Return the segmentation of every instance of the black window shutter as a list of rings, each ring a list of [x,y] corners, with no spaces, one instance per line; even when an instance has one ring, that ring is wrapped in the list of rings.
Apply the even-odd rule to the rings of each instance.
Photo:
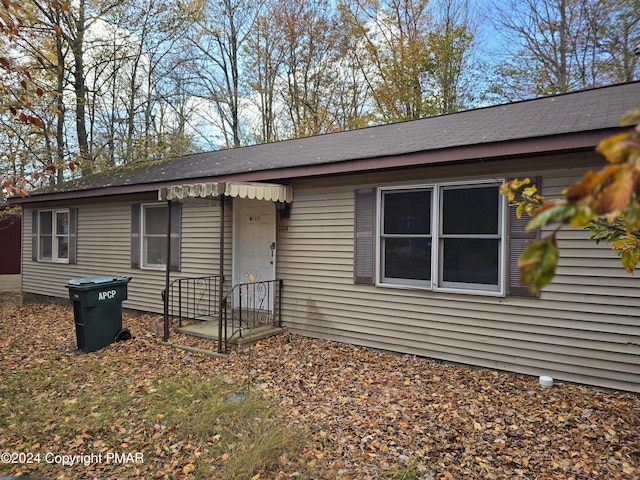
[[[359,284],[375,284],[375,241],[376,197],[374,188],[368,189],[359,189],[355,191],[354,259],[354,283]]]
[[[525,232],[526,224],[530,221],[530,217],[524,212],[519,220],[516,215],[516,206],[509,205],[507,219],[508,240],[507,245],[507,294],[512,296],[535,297],[540,295],[537,293],[532,293],[528,285],[522,285],[520,282],[520,271],[517,265],[518,258],[529,244],[534,240],[540,238],[540,230]],[[537,187],[539,192],[541,192],[541,177],[536,177],[531,179]]]
[[[38,256],[39,240],[38,236],[39,222],[39,214],[38,210],[33,210],[32,213],[32,261],[38,261]]]
[[[181,211],[182,203],[178,202],[170,202],[171,214],[171,230],[170,249],[171,247],[170,256],[170,271],[181,271],[181,265]]]
[[[77,264],[77,224],[78,208],[70,208],[69,211],[69,264]]]
[[[140,218],[141,216],[141,204],[132,204],[131,209],[131,268],[137,269],[140,268],[140,253],[141,245],[140,234],[141,222]]]

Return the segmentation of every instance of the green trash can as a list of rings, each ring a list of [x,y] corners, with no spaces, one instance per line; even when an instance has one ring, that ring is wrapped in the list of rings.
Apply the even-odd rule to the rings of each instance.
[[[116,276],[95,276],[69,280],[65,286],[69,291],[70,300],[73,307],[78,349],[88,352],[96,351],[112,343],[123,333],[122,326],[122,301],[127,300],[127,286],[132,277]]]

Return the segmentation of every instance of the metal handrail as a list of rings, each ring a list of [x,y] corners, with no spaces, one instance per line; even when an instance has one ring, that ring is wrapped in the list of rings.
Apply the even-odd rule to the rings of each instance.
[[[183,319],[202,320],[219,320],[222,325],[218,346],[219,351],[228,351],[228,340],[236,335],[242,337],[243,330],[263,326],[282,326],[282,298],[283,280],[277,280],[250,282],[235,285],[220,299],[220,290],[223,286],[219,274],[200,277],[174,279],[169,285],[169,297],[165,305],[165,319],[177,318],[181,327]],[[231,337],[228,337],[228,327],[231,327]],[[163,289],[162,296],[164,302],[166,293]]]
[[[282,323],[281,313],[283,280],[270,280],[268,281],[259,281],[237,284],[224,296],[223,304],[224,342],[226,351],[227,341],[227,329],[230,325],[232,333],[231,338],[237,334],[241,337],[244,329],[270,325],[280,327]],[[237,299],[237,305],[233,304]]]
[[[209,320],[217,318],[219,310],[219,297],[218,293],[220,286],[220,277],[216,275],[207,276],[175,279],[169,285],[168,316],[178,318],[179,326],[182,326],[182,319],[205,320]],[[165,291],[163,290],[162,295],[164,300]]]

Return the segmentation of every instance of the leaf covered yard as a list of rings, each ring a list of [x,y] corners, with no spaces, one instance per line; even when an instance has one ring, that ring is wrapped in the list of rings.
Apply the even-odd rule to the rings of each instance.
[[[77,352],[72,309],[50,305],[18,305],[0,297],[0,454],[0,476],[25,476],[53,479],[121,478],[354,479],[513,479],[640,479],[640,396],[556,381],[551,389],[540,388],[537,378],[455,365],[287,334],[265,340],[245,350],[232,350],[227,358],[214,358],[164,345],[149,327],[157,317],[125,315],[123,322],[134,337],[89,354]],[[171,341],[214,349],[212,344],[172,334]]]

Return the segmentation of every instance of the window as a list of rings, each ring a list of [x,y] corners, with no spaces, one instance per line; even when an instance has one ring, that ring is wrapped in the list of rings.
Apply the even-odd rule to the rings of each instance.
[[[69,210],[44,210],[38,212],[37,220],[38,224],[35,228],[39,233],[37,238],[38,252],[37,258],[41,261],[69,262],[70,244],[70,214]]]
[[[166,205],[144,205],[142,211],[142,266],[149,268],[164,268],[166,264],[166,255],[167,217],[167,209]]]
[[[382,196],[382,214],[380,234],[381,264],[381,278],[383,282],[388,283],[430,285],[431,274],[432,242],[431,231],[432,189],[414,189],[399,191],[383,191]]]
[[[501,229],[502,203],[498,186],[494,185],[481,186],[441,187],[440,192],[439,274],[437,286],[468,289],[499,291],[501,283],[500,279],[502,240]]]
[[[496,183],[444,185],[380,190],[380,204],[378,246],[378,283],[391,285],[424,287],[439,290],[488,291],[502,294],[504,245],[503,238],[503,201]]]
[[[166,268],[167,240],[167,204],[147,204],[133,203],[131,207],[131,268],[137,269],[142,268],[158,269]],[[170,260],[170,270],[179,272],[181,268],[180,260],[181,242],[181,202],[171,202],[171,230],[170,245],[171,249]]]

